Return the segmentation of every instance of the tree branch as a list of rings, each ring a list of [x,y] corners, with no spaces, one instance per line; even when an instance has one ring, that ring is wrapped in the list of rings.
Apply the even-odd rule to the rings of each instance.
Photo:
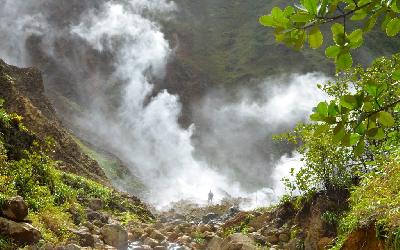
[[[357,11],[367,7],[371,4],[371,2],[363,5],[355,8],[355,9],[348,12],[343,12],[340,10],[343,13],[341,14],[336,16],[330,17],[326,17],[316,16],[317,19],[322,20],[323,20],[320,24],[324,24],[332,22],[338,19],[345,18],[350,15]],[[302,29],[307,29],[311,27],[312,27],[318,23],[319,22],[315,21],[313,22],[308,24],[302,27]]]

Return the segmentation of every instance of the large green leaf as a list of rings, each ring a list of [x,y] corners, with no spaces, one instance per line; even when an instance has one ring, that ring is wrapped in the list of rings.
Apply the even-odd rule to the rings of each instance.
[[[336,23],[332,25],[331,28],[333,36],[333,39],[337,45],[343,45],[345,43],[345,39],[344,26],[342,24]]]
[[[315,27],[312,27],[309,33],[309,43],[311,48],[316,49],[320,47],[323,43],[323,35],[318,26],[313,26]]]
[[[360,29],[355,29],[347,38],[349,39],[350,47],[351,48],[357,48],[361,46],[363,42],[363,31]]]
[[[395,121],[391,114],[385,111],[380,111],[378,115],[378,119],[379,123],[386,127],[390,127],[394,126],[395,122]]]
[[[291,21],[295,22],[296,23],[306,23],[310,21],[312,18],[313,20],[313,15],[311,15],[307,13],[297,13],[295,14],[290,17]]]
[[[370,95],[376,97],[378,95],[378,91],[377,91],[379,86],[374,82],[371,81],[367,82],[364,86],[364,90]]]
[[[325,102],[320,102],[317,107],[316,110],[319,115],[323,117],[329,116],[328,115],[328,104]]]
[[[342,146],[348,147],[351,146],[350,141],[350,134],[345,134],[342,138],[341,140]]]
[[[338,46],[334,45],[335,46],[329,46],[325,51],[326,56],[329,58],[333,58],[335,59],[339,54],[341,50],[342,49]]]
[[[385,136],[384,132],[382,128],[374,127],[376,128],[372,128],[367,131],[367,135],[372,139],[379,140],[383,139]]]
[[[356,97],[352,95],[344,95],[346,96],[342,96],[340,100],[340,104],[345,107],[351,110],[356,108],[358,107],[358,103]]]
[[[348,51],[348,53],[344,53],[339,55],[336,60],[337,71],[338,70],[344,70],[349,69],[352,65],[353,64],[353,60],[351,55]]]
[[[386,32],[388,36],[393,36],[397,35],[400,31],[400,18],[395,18],[388,22],[388,23],[386,27]]]
[[[354,148],[354,152],[356,156],[360,156],[364,153],[365,147],[365,142],[362,138],[357,144],[358,145]]]
[[[332,102],[329,104],[328,111],[328,115],[331,116],[335,116],[339,113],[338,106],[334,103],[336,102]]]
[[[303,0],[302,2],[304,7],[305,7],[310,14],[317,14],[317,12],[318,0]]]
[[[334,137],[333,135],[333,139],[336,143],[337,142],[341,141],[345,134],[345,130],[344,126],[342,122],[341,122],[337,124],[333,131]]]
[[[259,18],[259,22],[263,25],[269,27],[276,27],[275,22],[272,16],[268,15],[264,15]]]
[[[361,137],[361,135],[354,133],[353,132],[350,136],[350,146],[352,146],[358,143]]]
[[[395,13],[400,13],[400,1],[398,0],[393,0],[391,6],[390,6],[392,11],[397,12]]]
[[[357,21],[362,20],[366,18],[368,14],[365,9],[361,9],[359,10],[354,12],[353,16],[351,18],[352,21]]]

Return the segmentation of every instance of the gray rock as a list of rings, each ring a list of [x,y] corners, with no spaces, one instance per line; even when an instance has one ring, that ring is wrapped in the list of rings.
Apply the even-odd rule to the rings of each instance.
[[[28,207],[26,203],[22,197],[21,196],[17,196],[12,198],[11,198],[7,201],[2,209],[2,212],[4,216],[14,221],[20,222],[24,221],[24,220],[28,214]]]
[[[148,245],[153,248],[158,245],[159,245],[159,242],[156,240],[149,237],[148,237],[142,242],[146,245]]]
[[[9,236],[11,238],[15,241],[22,244],[31,244],[35,243],[39,241],[41,237],[41,235],[40,231],[35,228],[31,225],[27,223],[20,223],[4,218],[0,217],[0,234],[3,235]]]
[[[88,231],[83,228],[79,230],[71,230],[75,237],[74,238],[78,241],[80,246],[85,247],[94,247],[95,241],[95,240],[92,234]]]
[[[102,227],[100,231],[101,234],[105,243],[108,245],[118,248],[123,248],[127,247],[128,243],[128,234],[126,230],[120,225],[116,224],[107,224]]]
[[[218,214],[214,213],[210,213],[208,214],[202,218],[202,222],[205,224],[207,224],[211,222],[211,221],[216,219],[220,216]]]
[[[103,209],[104,205],[102,200],[98,198],[93,198],[88,201],[88,207],[91,208],[91,209],[96,211],[97,210]]]
[[[103,223],[108,223],[109,219],[109,217],[107,215],[100,212],[91,210],[92,209],[87,209],[87,219],[91,222],[95,222],[93,221],[97,220]]]

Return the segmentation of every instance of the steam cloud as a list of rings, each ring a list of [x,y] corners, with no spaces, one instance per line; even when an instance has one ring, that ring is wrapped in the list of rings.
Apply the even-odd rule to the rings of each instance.
[[[259,84],[256,90],[240,89],[234,98],[225,90],[215,91],[206,96],[202,102],[193,104],[194,124],[185,130],[178,122],[182,107],[178,96],[172,95],[165,90],[151,96],[153,89],[152,80],[164,76],[166,63],[174,55],[171,48],[155,18],[170,18],[177,10],[175,3],[162,0],[126,0],[114,1],[80,0],[62,1],[61,7],[54,4],[52,0],[0,0],[3,7],[0,11],[0,57],[13,64],[25,66],[37,61],[31,50],[39,50],[45,54],[47,60],[58,66],[56,71],[46,70],[46,80],[58,84],[71,84],[78,90],[70,97],[86,109],[73,114],[73,126],[86,133],[93,143],[103,144],[123,161],[148,187],[147,201],[162,206],[181,199],[203,201],[210,188],[219,198],[230,196],[254,198],[260,204],[272,200],[284,192],[280,179],[286,175],[292,167],[300,166],[297,153],[290,157],[277,149],[271,141],[272,134],[293,126],[295,122],[305,119],[317,101],[324,97],[315,87],[316,83],[326,81],[326,77],[320,74],[293,75],[279,78],[269,78]]]

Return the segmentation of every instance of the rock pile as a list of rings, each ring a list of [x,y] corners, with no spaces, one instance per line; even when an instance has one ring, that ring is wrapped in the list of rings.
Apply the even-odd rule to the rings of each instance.
[[[22,197],[18,196],[10,199],[6,201],[1,211],[1,215],[4,217],[0,217],[0,235],[5,235],[12,239],[16,242],[20,244],[30,244],[35,243],[39,241],[41,237],[41,233],[35,228],[31,225],[25,219],[28,214],[28,207]]]

